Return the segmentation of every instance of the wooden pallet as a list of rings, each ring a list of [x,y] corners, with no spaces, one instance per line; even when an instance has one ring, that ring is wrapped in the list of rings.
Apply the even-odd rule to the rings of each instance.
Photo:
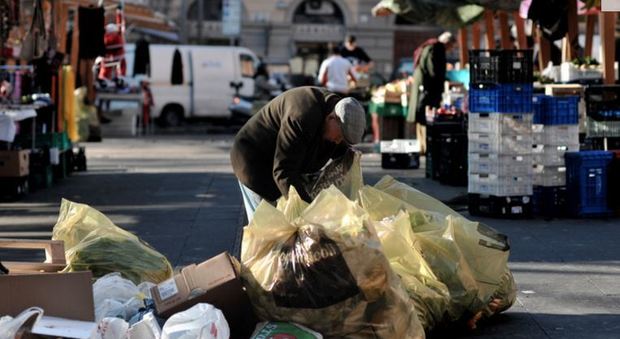
[[[0,249],[40,249],[45,250],[46,258],[45,262],[16,262],[4,261],[1,263],[13,273],[54,272],[62,271],[66,266],[64,242],[60,240],[43,240],[21,239],[0,238]]]

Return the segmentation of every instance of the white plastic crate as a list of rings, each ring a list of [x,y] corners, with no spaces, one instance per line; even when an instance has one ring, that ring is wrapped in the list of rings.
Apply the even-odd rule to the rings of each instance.
[[[396,139],[389,141],[380,141],[380,153],[420,153],[420,145],[418,140],[414,139]]]
[[[468,193],[485,194],[496,196],[533,195],[533,177],[528,175],[520,176],[500,176],[492,174],[470,174],[468,182]]]
[[[481,154],[473,153],[468,155],[468,169],[469,173],[478,174],[495,174],[501,176],[526,175],[532,175],[532,170],[533,159],[532,155],[502,155],[494,153],[488,154]]]
[[[498,153],[506,155],[523,154],[530,154],[532,151],[532,146],[533,142],[531,133],[524,135],[501,135],[486,133],[476,133],[470,132],[468,135],[468,147],[469,153]]]
[[[565,146],[541,145],[535,145],[533,149],[533,165],[554,166],[564,166],[565,162],[564,155],[567,152],[574,152],[579,151],[579,144],[571,144],[573,145]]]
[[[579,144],[579,125],[540,125],[536,124],[531,126],[533,132],[532,136],[534,144],[557,145],[568,145]]]
[[[549,187],[554,186],[566,186],[566,167],[562,166],[549,166],[537,165],[533,167],[534,173],[533,180],[534,178],[534,185],[539,186]]]
[[[558,145],[532,144],[531,153],[535,155],[538,154],[554,154],[561,153],[562,155],[566,152],[579,151],[579,147],[580,147],[579,143],[574,143],[576,144]]]
[[[531,133],[531,129],[533,118],[533,113],[469,113],[468,128],[469,131],[475,133],[486,133],[504,135],[526,135]]]

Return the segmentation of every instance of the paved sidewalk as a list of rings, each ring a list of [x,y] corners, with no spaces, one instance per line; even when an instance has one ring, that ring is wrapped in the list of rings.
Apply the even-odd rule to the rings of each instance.
[[[231,143],[231,135],[176,135],[170,134],[132,139],[107,139],[102,143],[87,144],[88,172],[76,174],[50,189],[36,192],[17,202],[0,204],[0,237],[24,237],[49,238],[58,213],[61,197],[86,203],[100,210],[120,226],[137,234],[169,258],[174,266],[201,261],[222,251],[238,252],[243,216],[242,204],[237,182],[229,166],[228,153]],[[517,303],[507,312],[473,333],[457,335],[464,338],[620,338],[620,219],[598,220],[566,219],[547,221],[541,219],[515,220],[479,219],[508,235],[511,241],[511,266],[519,288]],[[401,171],[381,170],[378,155],[365,155],[363,163],[366,182],[372,184],[385,174],[390,174],[425,192],[445,201],[465,193],[465,188],[443,186],[424,178],[423,170]],[[441,338],[455,334],[438,333],[434,337]],[[13,256],[26,256],[32,253],[18,252]]]

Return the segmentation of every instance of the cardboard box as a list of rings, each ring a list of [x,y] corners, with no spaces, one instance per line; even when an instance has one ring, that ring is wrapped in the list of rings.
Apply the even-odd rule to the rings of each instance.
[[[94,321],[94,306],[92,288],[92,272],[26,274],[22,275],[0,275],[0,295],[3,299],[0,303],[0,316],[5,315],[15,316],[30,307],[37,306],[43,309],[46,316],[50,316],[83,321]]]
[[[179,274],[151,289],[152,295],[158,315],[165,318],[189,308],[198,303],[209,303],[222,311],[231,329],[231,338],[248,338],[254,330],[257,320],[246,292],[239,277],[239,263],[227,253],[225,252],[197,265],[193,264],[183,268]]]
[[[29,175],[29,150],[21,150],[19,151],[0,151],[0,177],[21,177]]]

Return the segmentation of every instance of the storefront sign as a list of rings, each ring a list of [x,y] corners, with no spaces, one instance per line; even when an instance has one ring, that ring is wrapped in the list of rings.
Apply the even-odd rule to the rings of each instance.
[[[312,24],[298,24],[294,26],[294,37],[296,41],[338,41],[344,39],[344,27],[340,25]]]
[[[602,11],[613,12],[620,12],[620,1],[618,0],[601,0],[601,7]]]

